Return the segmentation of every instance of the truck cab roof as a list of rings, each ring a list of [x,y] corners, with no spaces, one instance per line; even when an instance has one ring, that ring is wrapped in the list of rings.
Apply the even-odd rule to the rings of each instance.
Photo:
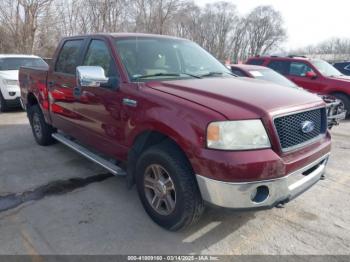
[[[155,38],[174,39],[189,41],[189,40],[182,38],[173,36],[165,35],[154,34],[140,33],[95,33],[93,34],[88,34],[73,36],[71,36],[63,38],[64,40],[68,39],[77,38],[81,38],[102,37],[122,38],[134,37],[138,37],[147,38],[147,37],[152,38],[157,37]]]

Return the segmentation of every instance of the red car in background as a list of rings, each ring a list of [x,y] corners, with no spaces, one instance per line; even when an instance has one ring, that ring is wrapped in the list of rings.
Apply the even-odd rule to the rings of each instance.
[[[246,77],[259,79],[268,81],[284,86],[295,88],[301,88],[282,75],[271,69],[263,66],[252,65],[238,64],[233,65],[229,65],[229,67],[234,74],[241,77]],[[326,95],[320,95],[327,104],[327,109],[328,127],[331,129],[334,125],[338,125],[340,120],[345,119],[346,113],[344,108],[344,104],[338,99],[332,96]]]
[[[275,56],[267,57],[260,57],[260,56],[249,58],[246,64],[255,65],[259,65],[271,68],[286,77],[297,85],[312,92],[323,95],[331,95],[342,101],[347,111],[347,117],[350,113],[350,77],[344,75],[333,66],[324,60],[308,58],[304,56],[294,56],[292,55],[287,57],[281,57]]]

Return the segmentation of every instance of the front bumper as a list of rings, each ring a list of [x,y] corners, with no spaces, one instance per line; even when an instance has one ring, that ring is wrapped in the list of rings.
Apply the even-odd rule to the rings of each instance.
[[[13,101],[20,97],[21,96],[20,87],[15,85],[9,85],[1,88],[1,92],[5,100],[12,101]]]
[[[21,107],[21,102],[19,97],[15,98],[17,99],[5,100],[6,105],[11,108],[14,108]]]
[[[268,208],[273,207],[279,204],[288,202],[307,190],[313,185],[320,180],[325,171],[329,155],[328,153],[317,160],[294,172],[284,177],[275,179],[252,182],[243,182],[235,183],[219,181],[208,178],[198,175],[196,176],[202,197],[208,203],[218,206],[228,208],[241,209]]]
[[[334,126],[339,125],[339,122],[345,119],[347,114],[347,112],[344,107],[340,100],[336,100],[335,99],[331,100],[324,100],[327,101],[327,109],[326,107],[327,113],[327,118],[328,128],[330,129]]]

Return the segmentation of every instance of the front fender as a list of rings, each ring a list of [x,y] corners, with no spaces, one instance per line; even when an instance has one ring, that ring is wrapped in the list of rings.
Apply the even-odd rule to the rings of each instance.
[[[208,108],[192,102],[172,96],[166,95],[168,99],[160,99],[144,107],[133,114],[131,114],[125,126],[126,147],[131,148],[138,136],[143,133],[152,131],[157,132],[173,140],[182,150],[184,152],[191,163],[194,170],[196,171],[196,157],[205,146],[206,142],[206,129],[209,122],[225,120],[226,118],[222,115]]]

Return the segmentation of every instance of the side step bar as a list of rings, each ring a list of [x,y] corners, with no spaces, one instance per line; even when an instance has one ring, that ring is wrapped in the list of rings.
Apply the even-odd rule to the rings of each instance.
[[[126,172],[118,166],[100,156],[81,145],[77,143],[68,137],[60,133],[55,133],[51,135],[53,138],[67,146],[83,156],[101,166],[110,172],[115,175],[119,175],[124,176],[126,175]]]

